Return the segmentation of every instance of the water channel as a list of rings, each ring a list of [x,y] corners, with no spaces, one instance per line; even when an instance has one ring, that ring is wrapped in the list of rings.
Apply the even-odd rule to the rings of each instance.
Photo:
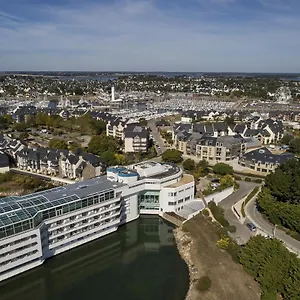
[[[121,227],[115,233],[62,254],[49,260],[42,266],[1,283],[0,284],[0,300],[88,300],[92,299],[115,300],[183,300],[188,289],[188,269],[185,263],[180,257],[175,245],[172,225],[155,216],[143,216],[138,220]]]

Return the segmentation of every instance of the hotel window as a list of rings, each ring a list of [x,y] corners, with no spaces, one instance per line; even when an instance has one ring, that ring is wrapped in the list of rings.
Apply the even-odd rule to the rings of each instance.
[[[176,205],[176,201],[174,202],[168,202],[168,205],[173,206],[171,205]]]
[[[88,206],[94,205],[93,204],[93,197],[89,197],[91,198],[88,198]]]

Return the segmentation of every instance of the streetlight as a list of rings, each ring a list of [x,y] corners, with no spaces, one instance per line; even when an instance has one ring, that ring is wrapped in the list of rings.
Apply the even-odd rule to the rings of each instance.
[[[274,225],[273,234],[273,238],[275,238],[276,230],[277,224]]]

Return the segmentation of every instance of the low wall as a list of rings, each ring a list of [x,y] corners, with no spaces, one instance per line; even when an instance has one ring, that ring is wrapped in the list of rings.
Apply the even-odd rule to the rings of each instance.
[[[204,197],[204,200],[208,203],[212,201],[214,201],[217,205],[223,200],[234,192],[234,186],[227,188],[220,192],[215,193]]]
[[[177,226],[181,226],[183,222],[184,221],[186,220],[180,216],[179,216],[174,213],[170,212],[165,212],[167,213],[163,213],[162,218]]]

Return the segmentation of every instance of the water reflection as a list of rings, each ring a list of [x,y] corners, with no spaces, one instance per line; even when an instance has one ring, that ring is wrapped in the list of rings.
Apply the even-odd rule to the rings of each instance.
[[[82,246],[51,259],[42,266],[3,283],[0,287],[1,300],[47,300],[117,299],[128,300],[166,300],[180,300],[184,299],[188,286],[188,271],[186,265],[180,258],[174,243],[174,239],[172,231],[173,227],[157,217],[143,216],[138,220],[120,228],[116,233]]]

